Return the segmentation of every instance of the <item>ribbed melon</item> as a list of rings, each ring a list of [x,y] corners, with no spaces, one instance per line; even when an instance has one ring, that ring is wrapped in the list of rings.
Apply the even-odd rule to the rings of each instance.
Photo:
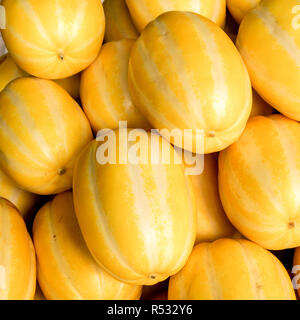
[[[38,77],[50,79],[57,79],[69,77],[81,71],[91,64],[96,57],[101,47],[104,35],[105,21],[103,8],[100,0],[55,0],[3,0],[2,3],[6,12],[6,29],[1,30],[4,41],[9,52],[20,67],[28,73]]]
[[[75,100],[79,100],[80,98],[80,84],[81,74],[79,73],[70,77],[62,79],[55,80],[56,83],[58,84],[68,92]]]
[[[229,11],[236,21],[237,23],[241,23],[242,20],[247,13],[258,5],[261,1],[262,0],[227,0],[227,6]]]
[[[127,126],[131,128],[145,128],[150,127],[148,123],[132,102],[128,87],[128,82],[127,78],[128,72],[128,64],[130,52],[135,40],[124,39],[119,41],[111,42],[104,45],[98,57],[91,66],[82,73],[80,92],[83,108],[95,132],[105,128],[115,129],[119,127],[119,121],[127,121]]]
[[[196,199],[197,217],[197,227],[196,244],[205,241],[213,241],[220,238],[235,236],[236,231],[229,221],[225,213],[220,200],[218,188],[218,169],[217,158],[215,154],[204,155],[204,168],[202,173],[197,175],[190,175],[189,177],[191,181],[192,191]],[[185,158],[191,161],[189,154],[185,153]]]
[[[109,275],[99,267],[90,254],[82,236],[76,218],[74,210],[72,192],[69,191],[59,195],[40,209],[35,219],[33,229],[34,244],[36,249],[38,265],[37,271],[39,284],[46,298],[52,300],[112,300],[123,299],[128,300],[139,299],[141,292],[141,287],[127,284],[120,282]]]
[[[34,298],[36,282],[36,265],[34,248],[30,237],[28,233],[24,222],[16,207],[7,200],[0,197],[0,300],[31,300]]]
[[[151,157],[155,157],[159,151],[152,147],[148,158],[142,151],[140,156],[142,160],[134,164],[130,161],[126,164],[124,159],[118,160],[120,154],[131,155],[136,144],[132,141],[128,143],[128,153],[120,139],[124,139],[124,134],[131,136],[131,130],[123,129],[108,133],[108,137],[116,135],[116,164],[99,164],[99,155],[102,149],[115,147],[112,137],[107,142],[93,141],[80,155],[74,170],[74,181],[73,185],[75,210],[81,230],[89,249],[99,264],[108,272],[121,281],[133,284],[152,285],[166,279],[171,275],[177,273],[184,265],[193,247],[196,233],[196,215],[194,199],[190,191],[189,180],[185,177],[182,164],[175,164],[180,160],[173,148],[167,141],[157,136],[162,157],[168,157],[168,152],[174,160],[167,164],[158,159],[156,164],[151,162]],[[140,130],[135,130],[139,135],[143,145],[150,142],[150,134]],[[119,148],[124,151],[120,153]]]
[[[280,250],[300,246],[300,213],[299,209],[300,191],[300,124],[281,115],[272,115],[267,117],[259,116],[250,118],[245,130],[239,140],[228,148],[220,153],[219,160],[219,187],[221,199],[226,213],[233,224],[244,236],[268,249]]]
[[[52,81],[33,78],[22,78],[12,81],[0,94],[0,164],[4,172],[8,175],[22,188],[28,191],[39,194],[49,194],[58,193],[70,189],[72,184],[73,164],[76,156],[81,150],[92,138],[92,132],[87,119],[79,106],[64,89]]]
[[[171,300],[275,300],[296,300],[295,294],[293,288],[289,275],[281,263],[272,253],[249,241],[245,240],[220,239],[212,243],[203,243],[194,247],[193,251],[187,263],[181,271],[170,279],[169,285],[168,298]]]
[[[238,139],[244,128],[250,114],[252,102],[250,80],[245,66],[233,43],[221,28],[207,19],[197,14],[188,12],[167,12],[149,24],[133,46],[129,63],[129,88],[134,103],[156,129],[192,129],[186,139],[184,149],[197,153],[196,145],[203,142],[196,141],[197,129],[204,131],[204,153],[210,153],[224,149]],[[171,143],[177,143],[171,139]]]
[[[133,20],[138,30],[141,31],[146,27],[146,25],[163,13],[170,11],[186,11],[193,12],[199,14],[208,18],[220,26],[224,26],[225,22],[226,10],[226,0],[170,0],[166,1],[156,0],[126,0],[126,2]]]
[[[288,117],[298,121],[300,120],[300,93],[299,89],[300,77],[300,50],[299,13],[296,9],[300,2],[296,0],[264,0],[246,15],[240,26],[236,44],[247,66],[252,82],[254,88],[262,98],[281,113]]]
[[[104,11],[105,15],[106,26],[105,31],[105,40],[106,42],[122,40],[123,39],[136,39],[139,34],[135,27],[133,23],[126,4],[125,0],[105,0],[103,4]]]

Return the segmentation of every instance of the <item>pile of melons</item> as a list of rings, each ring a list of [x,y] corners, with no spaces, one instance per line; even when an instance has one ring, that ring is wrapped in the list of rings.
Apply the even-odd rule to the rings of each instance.
[[[47,299],[51,300],[88,299],[94,300],[181,299],[263,299],[296,299],[297,275],[290,270],[300,270],[300,203],[300,58],[300,8],[298,0],[105,0],[102,6],[101,0],[2,0],[0,22],[2,38],[0,64],[0,299]],[[124,147],[121,132],[129,134],[131,129],[119,128],[120,121],[127,121],[128,128],[140,128],[142,140],[150,143],[152,129],[191,129],[191,134],[186,137],[184,148],[192,154],[198,151],[195,131],[203,131],[204,171],[197,175],[185,175],[186,164],[180,161],[152,163],[151,158],[142,163],[99,163],[96,151],[106,143],[96,138],[100,129],[113,129],[117,151]],[[177,141],[162,133],[158,138],[162,158],[170,153],[174,159],[181,160]]]

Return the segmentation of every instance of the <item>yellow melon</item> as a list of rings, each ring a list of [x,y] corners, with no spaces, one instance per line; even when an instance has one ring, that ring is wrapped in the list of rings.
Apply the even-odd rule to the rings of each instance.
[[[36,265],[34,248],[30,237],[28,233],[24,222],[16,207],[11,204],[7,199],[0,198],[0,300],[32,300],[34,297],[36,282]]]
[[[2,3],[6,12],[6,29],[1,30],[4,41],[9,52],[20,67],[28,73],[38,77],[50,79],[57,79],[69,77],[85,69],[96,57],[100,49],[103,40],[105,23],[104,14],[101,1],[97,0],[59,0],[55,1],[51,0],[3,0]]]
[[[247,14],[244,18],[240,26],[236,44],[247,66],[252,82],[254,88],[262,98],[281,113],[295,120],[300,120],[300,93],[299,89],[300,75],[300,34],[299,30],[300,26],[299,21],[300,16],[299,1],[295,0],[265,0]]]
[[[250,116],[256,116],[260,115],[267,116],[273,113],[273,108],[266,102],[253,90],[253,94],[252,99],[253,103],[252,104],[252,108]]]
[[[93,256],[104,269],[119,280],[132,284],[151,285],[164,280],[181,269],[185,263],[193,247],[196,233],[196,213],[194,199],[190,191],[189,180],[185,177],[182,163],[171,145],[160,136],[156,135],[157,140],[152,140],[151,135],[143,130],[131,130],[121,129],[117,131],[111,131],[101,139],[109,139],[105,142],[94,141],[80,154],[74,170],[74,181],[73,185],[75,210],[83,236]],[[141,145],[146,145],[150,149],[148,158],[145,151],[140,150],[140,160],[131,157],[139,151],[135,149],[138,142],[134,143],[134,139],[139,139]],[[110,163],[105,164],[101,155],[107,148],[111,150],[116,150],[116,162],[110,155]],[[157,141],[158,148],[150,148],[151,141]],[[129,141],[125,146],[123,142],[127,135]],[[161,159],[156,157],[159,153],[161,147]],[[170,157],[171,162],[161,160]],[[127,161],[127,157],[132,160]]]
[[[65,89],[75,100],[79,100],[80,98],[80,84],[81,74],[79,73],[75,75],[67,78],[55,80],[55,82]]]
[[[26,219],[32,211],[38,201],[39,197],[32,193],[26,191],[22,189],[12,180],[0,169],[0,196],[8,200],[14,204],[18,209],[22,216]]]
[[[19,78],[10,83],[0,94],[0,164],[4,172],[12,178],[19,186],[28,191],[39,194],[49,194],[58,193],[70,189],[72,184],[73,163],[77,154],[92,138],[91,128],[83,112],[76,102],[70,97],[68,93],[53,81],[34,78]]]
[[[105,33],[105,40],[106,42],[122,40],[123,39],[136,39],[139,35],[133,23],[127,7],[125,1],[126,0],[105,0],[103,4],[104,11],[105,15],[106,24]]]
[[[128,74],[128,64],[130,52],[135,40],[124,39],[119,41],[107,43],[103,46],[100,54],[93,64],[82,73],[81,87],[80,92],[83,108],[95,132],[101,129],[107,128],[114,129],[119,127],[119,121],[127,121],[127,126],[131,128],[146,128],[150,126],[137,108],[133,104],[129,93],[127,76]]]
[[[217,159],[214,154],[204,155],[204,168],[202,173],[197,175],[190,175],[192,190],[196,200],[197,216],[197,227],[196,244],[205,241],[213,241],[220,238],[234,236],[236,231],[231,224],[226,216],[219,197],[218,184],[218,168]],[[187,160],[189,156],[187,152],[185,156]]]
[[[291,281],[287,272],[281,263],[273,254],[254,243],[247,240],[220,239],[212,243],[203,243],[196,246],[193,251],[187,263],[181,271],[170,279],[169,285],[168,296],[169,300],[269,300],[295,300],[296,298]]]
[[[228,148],[220,153],[219,160],[219,187],[221,199],[226,213],[233,224],[244,236],[268,249],[278,250],[300,246],[300,214],[299,210],[300,190],[300,124],[281,115],[272,115],[268,117],[259,116],[250,118],[245,130],[239,140]]]
[[[3,90],[8,83],[15,79],[26,75],[26,73],[21,70],[15,63],[9,54],[6,54],[0,57],[0,92]]]
[[[226,0],[170,0],[166,1],[156,0],[126,0],[127,5],[133,20],[138,30],[141,31],[146,27],[146,25],[163,13],[170,11],[188,11],[196,13],[206,17],[221,26],[224,26],[225,22],[226,10]]]
[[[229,11],[236,21],[237,23],[241,23],[242,20],[247,13],[258,5],[261,1],[262,0],[227,0],[227,6]]]
[[[82,236],[76,218],[74,210],[72,192],[69,191],[59,195],[40,209],[35,219],[33,227],[33,233],[34,243],[36,250],[38,266],[37,269],[38,280],[42,290],[47,299],[54,300],[94,300],[139,299],[141,292],[141,287],[139,286],[125,284],[113,278],[99,267],[90,254]]]
[[[149,24],[133,46],[129,63],[129,87],[133,102],[142,112],[155,129],[192,129],[186,139],[184,148],[196,153],[197,140],[196,142],[197,129],[202,130],[204,137],[204,153],[212,153],[223,149],[238,139],[245,126],[251,111],[252,100],[250,80],[245,66],[233,43],[223,30],[209,20],[194,13],[182,12],[167,12]]]

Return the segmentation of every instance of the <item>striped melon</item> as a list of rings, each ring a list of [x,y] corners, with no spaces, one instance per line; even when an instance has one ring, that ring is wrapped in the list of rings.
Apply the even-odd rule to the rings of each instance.
[[[281,115],[272,115],[268,117],[259,116],[250,118],[246,128],[239,140],[228,148],[220,153],[219,160],[219,187],[221,199],[226,213],[233,224],[244,236],[268,249],[278,250],[300,246],[300,213],[299,209],[300,191],[300,124]]]
[[[253,90],[252,100],[253,102],[252,104],[251,117],[254,116],[260,115],[267,116],[273,113],[273,108],[267,103]]]
[[[75,210],[83,236],[93,256],[104,269],[116,278],[127,283],[143,285],[152,285],[166,279],[180,270],[186,262],[194,244],[196,232],[196,213],[194,199],[190,191],[189,180],[185,177],[182,163],[178,164],[179,157],[170,144],[159,136],[155,135],[158,140],[151,140],[150,134],[142,130],[133,130],[120,129],[120,131],[110,131],[106,142],[94,141],[80,154],[74,170],[74,181],[73,185]],[[151,141],[158,141],[157,148],[152,147],[147,158],[144,152],[140,152],[141,161],[126,161],[127,154],[130,160],[135,152],[136,143],[133,142],[135,134],[142,145],[150,145]],[[111,148],[115,149],[116,145],[116,164],[99,164],[101,152]],[[160,148],[162,160],[170,155],[173,160],[168,164],[157,158]],[[127,133],[128,139],[127,152],[125,146],[122,142]],[[151,159],[157,159],[152,164]]]
[[[192,129],[185,142],[184,148],[190,151],[196,152],[196,130],[201,129],[204,133],[204,153],[220,151],[238,139],[244,128],[250,114],[252,101],[250,80],[246,69],[240,56],[233,43],[225,33],[217,25],[205,18],[193,13],[181,12],[169,12],[162,15],[148,25],[134,45],[131,54],[129,65],[129,87],[133,102],[142,112],[150,122],[155,129]]]
[[[57,79],[69,77],[81,71],[91,64],[96,57],[99,51],[103,40],[105,21],[102,5],[99,0],[42,0],[3,0],[2,3],[6,11],[6,29],[1,30],[4,41],[9,52],[20,67],[28,73],[38,77],[50,79]]]
[[[65,89],[74,99],[79,100],[80,98],[80,84],[81,74],[79,73],[70,77],[62,79],[55,80],[55,82]]]
[[[133,23],[127,7],[125,1],[126,0],[105,0],[103,4],[104,11],[106,24],[105,31],[105,40],[106,42],[122,40],[123,39],[136,39],[139,35]]]
[[[170,0],[166,1],[156,0],[126,0],[127,5],[133,20],[138,30],[141,31],[146,27],[146,25],[163,13],[170,11],[188,11],[193,12],[199,14],[208,18],[220,26],[224,26],[225,22],[226,10],[226,0]]]
[[[213,241],[220,238],[233,236],[236,231],[230,223],[224,211],[219,197],[218,186],[218,170],[217,159],[214,154],[210,154],[204,156],[204,169],[202,173],[198,175],[192,175],[190,176],[192,188],[196,201],[197,215],[197,228],[196,243],[207,241]],[[184,157],[188,157],[187,152]]]
[[[8,83],[15,79],[26,75],[15,63],[9,54],[6,54],[0,57],[0,92],[3,90]]]
[[[229,11],[236,21],[237,23],[241,23],[241,22],[244,17],[249,11],[257,6],[261,1],[262,0],[227,0],[227,7]]]
[[[14,204],[25,219],[28,218],[35,206],[38,202],[39,197],[32,193],[23,190],[0,169],[0,196],[8,200]]]
[[[11,177],[19,186],[28,191],[39,194],[49,194],[58,193],[71,188],[72,183],[73,163],[77,154],[92,138],[91,128],[83,112],[75,101],[71,98],[67,92],[54,82],[35,78],[19,78],[10,83],[0,94],[0,165],[5,173]]]
[[[139,299],[141,292],[141,286],[130,285],[120,282],[109,275],[99,267],[90,254],[82,236],[76,218],[74,210],[72,192],[69,191],[59,195],[40,209],[35,219],[33,227],[33,233],[34,243],[36,250],[38,264],[37,269],[38,280],[45,297],[49,300],[94,300]]]
[[[34,298],[36,282],[36,265],[34,248],[30,237],[28,233],[24,222],[16,207],[11,204],[7,199],[0,198],[0,300],[31,300]]]
[[[203,243],[196,246],[193,251],[187,263],[181,271],[170,279],[169,285],[168,296],[170,300],[176,299],[181,300],[295,300],[296,298],[291,281],[287,272],[281,263],[273,254],[254,243],[247,240],[220,239],[212,243]]]
[[[299,2],[298,0],[265,0],[245,16],[240,26],[236,44],[247,66],[252,82],[253,86],[261,97],[281,113],[295,120],[300,120],[300,93],[299,89],[300,77],[300,34],[299,30],[300,26],[299,21]]]
[[[147,128],[149,125],[143,116],[133,104],[129,93],[127,76],[128,72],[128,64],[130,52],[135,40],[124,39],[119,41],[107,43],[103,46],[100,54],[93,64],[82,73],[81,87],[80,89],[83,108],[95,132],[101,129],[106,128],[114,129],[119,127],[119,121],[128,121],[127,126],[133,128]]]

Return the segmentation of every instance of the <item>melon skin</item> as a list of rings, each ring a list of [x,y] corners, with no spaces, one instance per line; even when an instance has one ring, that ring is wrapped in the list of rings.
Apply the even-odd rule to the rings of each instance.
[[[245,15],[254,8],[262,1],[260,0],[227,0],[227,7],[229,11],[234,18],[237,23],[240,24]]]
[[[141,287],[127,284],[120,282],[109,275],[98,266],[89,252],[81,233],[74,211],[72,191],[69,191],[58,195],[39,210],[34,220],[33,231],[34,244],[36,249],[38,265],[37,270],[38,281],[45,297],[49,300],[138,300],[141,294]]]
[[[15,206],[10,202],[4,198],[0,198],[0,230],[3,230],[0,234],[0,249],[1,253],[0,260],[0,279],[1,283],[0,294],[0,300],[33,300],[34,298],[36,283],[36,263],[35,252],[32,241],[26,227],[24,220]]]
[[[0,164],[3,171],[23,189],[30,192],[43,195],[56,194],[70,189],[72,185],[73,168],[74,162],[81,149],[86,146],[93,137],[89,122],[78,104],[65,90],[53,81],[28,77],[14,80],[0,93]]]
[[[284,1],[276,0],[264,0],[245,16],[240,26],[236,42],[237,47],[247,67],[253,87],[264,100],[282,114],[294,120],[300,121],[300,96],[299,89],[300,75],[299,60],[300,38],[299,29],[297,25],[299,16],[297,9],[298,0],[288,0]]]
[[[240,239],[235,240],[223,238],[211,243],[202,243],[194,247],[193,251],[188,261],[182,270],[170,279],[168,293],[168,300],[296,300],[295,294],[289,274],[281,263],[273,254],[251,241]]]
[[[105,42],[118,41],[124,39],[135,39],[139,36],[139,32],[136,29],[134,25],[128,10],[125,0],[104,0],[103,5],[106,20],[105,37]]]
[[[128,78],[129,82],[129,90],[134,104],[141,112],[154,128],[171,130],[175,128],[183,131],[187,129],[184,146],[178,144],[173,137],[163,134],[166,139],[177,146],[195,153],[202,153],[196,146],[203,145],[205,154],[219,151],[224,149],[238,139],[242,132],[250,115],[252,102],[251,85],[247,70],[234,44],[222,29],[206,18],[190,12],[178,12],[174,11],[162,14],[147,26],[132,48],[129,64]],[[197,132],[201,133],[201,141],[197,140]],[[190,36],[186,37],[187,32]]]
[[[298,207],[300,184],[299,176],[300,172],[300,123],[278,114],[266,117],[258,116],[250,118],[245,130],[239,140],[228,148],[219,154],[219,192],[224,209],[231,223],[247,238],[270,250],[282,250],[300,246],[299,230],[300,226],[300,217]]]
[[[85,69],[96,57],[101,47],[103,41],[105,26],[105,18],[101,1],[95,0],[80,1],[78,0],[60,0],[56,1],[48,0],[41,1],[37,0],[5,0],[0,3],[4,6],[6,13],[6,29],[1,30],[3,39],[8,50],[20,68],[30,74],[40,78],[49,79],[60,79],[72,76]],[[49,12],[53,13],[49,17]]]
[[[97,133],[99,130],[108,128],[113,129],[117,129],[120,125],[119,121],[127,121],[127,127],[132,128],[138,128],[149,129],[150,125],[133,103],[129,92],[128,83],[128,64],[131,50],[135,42],[133,39],[122,39],[124,40],[109,42],[104,44],[96,60],[85,70],[82,73],[80,88],[80,93],[83,109],[90,122],[94,132]]]
[[[222,238],[227,237],[229,238],[237,236],[237,232],[228,219],[225,213],[220,199],[218,187],[218,157],[214,154],[206,154],[203,159],[203,171],[196,175],[189,175],[188,177],[191,182],[192,192],[196,200],[197,218],[197,231],[195,244],[203,242],[210,242]],[[186,169],[191,167],[186,163],[192,163],[192,156],[195,157],[193,154],[185,152],[183,155],[184,164]]]
[[[125,0],[133,21],[138,31],[142,32],[145,27],[152,21],[156,19],[161,14],[171,11],[184,11],[196,13],[209,19],[218,25],[223,27],[225,23],[226,13],[226,0],[170,0],[166,2],[158,0]]]
[[[8,54],[3,54],[5,55],[0,56],[0,92],[5,88],[7,84],[11,82],[13,80],[26,75],[26,73],[19,68],[15,63],[11,56]]]
[[[81,73],[77,73],[77,74],[67,78],[55,80],[55,82],[67,91],[76,101],[80,101],[80,87]]]
[[[151,163],[151,151],[149,157],[144,158],[144,153],[140,154],[143,161],[136,164],[119,162],[120,137],[125,133],[130,134],[131,129],[122,129],[109,132],[109,136],[116,136],[117,164],[99,164],[99,153],[104,145],[114,147],[114,140],[109,138],[108,143],[94,140],[82,151],[76,162],[73,183],[75,212],[84,238],[91,253],[100,266],[116,279],[130,284],[145,285],[152,285],[165,280],[171,275],[176,273],[183,267],[194,245],[196,233],[196,213],[195,200],[191,192],[189,180],[185,177],[182,164],[176,164],[175,160],[169,164],[165,164],[160,161],[156,164]],[[170,152],[172,158],[179,160],[173,147],[165,140],[158,135],[159,146],[163,149],[163,158]],[[150,143],[150,134],[142,130],[137,130],[141,141]],[[133,142],[129,142],[128,150],[132,150]],[[121,144],[121,150],[127,152]]]

